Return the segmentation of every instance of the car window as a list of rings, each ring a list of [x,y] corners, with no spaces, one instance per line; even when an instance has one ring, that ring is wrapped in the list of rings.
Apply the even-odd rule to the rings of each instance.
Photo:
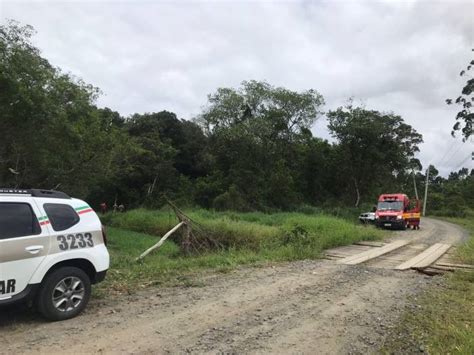
[[[41,228],[37,219],[30,205],[26,203],[12,203],[0,202],[0,240],[3,239],[14,238],[41,234]]]
[[[80,218],[76,212],[71,206],[64,204],[44,204],[43,207],[50,221],[51,225],[55,231],[63,231],[70,228],[79,222]]]

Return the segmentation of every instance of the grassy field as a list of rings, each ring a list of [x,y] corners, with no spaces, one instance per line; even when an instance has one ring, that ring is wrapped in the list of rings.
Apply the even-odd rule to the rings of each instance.
[[[431,354],[474,354],[474,272],[464,272],[460,271],[445,276],[439,286],[431,289],[421,296],[417,301],[419,308],[406,314],[399,327],[396,331],[384,350],[388,353],[405,353],[415,345],[420,347],[427,352]],[[471,237],[467,243],[460,248],[458,253],[460,262],[474,265],[474,219],[448,218],[442,218],[450,222],[458,224],[470,231]]]
[[[336,246],[348,244],[361,240],[374,240],[382,238],[385,233],[372,227],[361,226],[336,217],[298,213],[278,213],[274,214],[254,213],[220,213],[204,210],[187,211],[188,215],[216,238],[224,248],[186,257],[171,237],[161,249],[148,256],[140,263],[136,262],[135,258],[152,245],[178,221],[170,211],[153,211],[140,209],[123,213],[104,216],[103,220],[108,226],[109,246],[112,262],[107,281],[99,287],[99,292],[104,290],[129,291],[137,288],[166,283],[186,283],[190,274],[207,270],[227,271],[239,265],[248,264],[256,265],[274,262],[320,258],[322,250]]]

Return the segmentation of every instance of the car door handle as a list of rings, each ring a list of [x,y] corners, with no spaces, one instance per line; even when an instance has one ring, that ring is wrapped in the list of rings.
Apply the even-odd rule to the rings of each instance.
[[[40,245],[33,245],[35,246],[30,246],[25,248],[25,250],[31,254],[37,254],[42,250],[44,249],[44,246]]]

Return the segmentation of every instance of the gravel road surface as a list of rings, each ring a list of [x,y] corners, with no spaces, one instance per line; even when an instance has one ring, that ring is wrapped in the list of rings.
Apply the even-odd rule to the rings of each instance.
[[[126,296],[112,296],[93,301],[82,316],[65,322],[45,323],[30,311],[18,308],[0,309],[0,353],[140,353],[298,353],[317,354],[375,353],[383,343],[386,336],[404,310],[416,307],[416,295],[427,286],[435,287],[440,279],[409,271],[403,272],[392,270],[383,263],[378,267],[377,262],[354,266],[342,265],[332,260],[319,260],[285,263],[261,268],[243,267],[226,274],[212,274],[196,279],[193,287],[151,288]],[[415,243],[428,245],[439,242],[459,244],[466,236],[466,232],[451,224],[431,219],[423,219],[422,230],[416,231],[392,232],[391,240],[408,238]]]

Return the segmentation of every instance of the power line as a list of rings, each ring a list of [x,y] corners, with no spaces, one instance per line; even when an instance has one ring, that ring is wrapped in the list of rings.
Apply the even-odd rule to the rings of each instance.
[[[445,152],[441,159],[438,160],[438,166],[442,163],[447,156],[452,150],[453,146],[454,148],[455,146],[456,141],[454,141],[451,145],[449,149],[445,151]],[[428,166],[431,165],[434,159],[433,158]],[[458,151],[462,146],[462,141],[461,144],[458,148]]]
[[[458,167],[454,169],[455,172],[459,170],[459,169],[463,167],[463,166],[468,160],[472,159],[472,153],[468,153],[470,154],[457,166]]]
[[[442,166],[443,164],[448,162],[460,151],[463,146],[464,148],[464,144],[462,141],[461,143],[457,148],[456,150],[452,152],[452,153],[447,160],[441,160],[438,164],[438,166]],[[447,154],[444,155],[447,156]]]

